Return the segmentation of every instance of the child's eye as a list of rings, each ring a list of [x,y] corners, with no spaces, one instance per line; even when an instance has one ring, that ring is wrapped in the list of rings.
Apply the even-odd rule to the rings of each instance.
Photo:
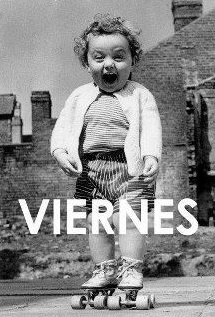
[[[114,57],[114,60],[118,61],[122,61],[124,58],[124,56],[122,55],[118,55]]]
[[[104,57],[102,56],[96,56],[93,58],[97,61],[103,61]]]

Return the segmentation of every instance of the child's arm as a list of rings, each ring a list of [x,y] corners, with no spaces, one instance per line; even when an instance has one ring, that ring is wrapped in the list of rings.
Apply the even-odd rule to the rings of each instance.
[[[141,154],[142,158],[149,155],[155,157],[159,162],[161,158],[162,146],[162,130],[160,118],[157,106],[154,97],[148,90],[145,94],[141,93],[141,114],[140,125],[141,137],[140,141],[141,149]]]
[[[140,125],[141,133],[141,155],[144,161],[144,169],[143,174],[145,177],[145,183],[151,183],[155,181],[157,177],[159,170],[159,163],[161,158],[162,146],[162,130],[160,118],[156,103],[154,98],[152,94],[147,90],[147,97],[142,98],[141,109],[141,121]]]
[[[67,175],[72,176],[76,176],[81,173],[82,169],[81,162],[76,160],[68,154],[67,150],[68,138],[71,139],[71,135],[69,136],[74,119],[74,111],[76,99],[76,95],[74,91],[67,100],[64,107],[61,112],[53,130],[51,138],[51,153],[55,158],[62,169]]]
[[[52,132],[51,141],[51,154],[53,155],[56,149],[62,149],[67,152],[67,145],[69,132],[74,119],[73,118],[75,97],[73,92],[66,101],[64,107],[61,111],[59,116],[55,124],[55,126]]]

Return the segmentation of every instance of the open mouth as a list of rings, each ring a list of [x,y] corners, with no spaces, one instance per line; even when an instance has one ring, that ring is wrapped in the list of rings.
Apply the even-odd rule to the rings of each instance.
[[[113,84],[117,79],[117,74],[113,73],[104,73],[102,77],[105,83],[109,84]]]

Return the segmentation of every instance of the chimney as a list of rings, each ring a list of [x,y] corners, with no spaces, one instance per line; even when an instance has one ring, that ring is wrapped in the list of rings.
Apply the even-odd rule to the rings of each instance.
[[[51,99],[49,91],[33,91],[32,94],[31,98],[32,108],[32,120],[33,122],[38,121],[40,121],[44,119],[51,118],[51,105],[52,107]]]
[[[22,127],[23,125],[21,117],[21,104],[18,102],[17,102],[14,109],[14,116],[12,118],[11,128],[12,130],[12,143],[14,144],[21,143],[22,141]]]
[[[201,16],[202,14],[202,0],[173,0],[172,3],[172,10],[174,22],[174,26],[175,32],[179,31],[182,28]]]

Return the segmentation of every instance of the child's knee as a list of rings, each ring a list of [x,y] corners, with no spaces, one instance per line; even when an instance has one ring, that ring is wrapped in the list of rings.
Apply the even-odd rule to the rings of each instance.
[[[122,224],[122,217],[125,217],[126,219],[126,229],[130,230],[134,229],[136,230],[137,228],[134,222],[130,216],[128,216],[126,212],[124,214],[123,211],[120,211],[121,214],[119,214],[119,212],[114,213],[113,216],[113,223],[115,227],[119,230],[120,224],[121,222]],[[141,220],[141,215],[140,211],[137,211],[133,210],[134,214],[137,218]]]
[[[89,232],[89,233],[93,233],[93,226],[96,226],[96,228],[98,224],[99,228],[99,233],[107,233],[107,232],[106,228],[110,226],[114,231],[113,219],[111,216],[109,219],[105,219],[105,222],[109,222],[105,224],[107,225],[105,226],[103,225],[101,221],[94,217],[92,213],[89,213],[87,217],[87,224]]]
[[[89,213],[87,216],[87,226],[90,232],[92,231],[92,213]]]

